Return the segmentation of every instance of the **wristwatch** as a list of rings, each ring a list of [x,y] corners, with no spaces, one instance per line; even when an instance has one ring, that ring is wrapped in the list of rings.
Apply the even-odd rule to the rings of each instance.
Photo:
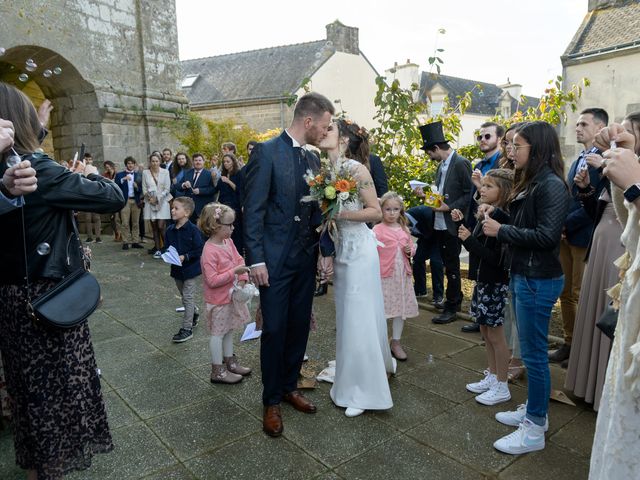
[[[630,203],[634,202],[636,199],[640,198],[640,183],[637,183],[632,185],[625,190],[623,194],[625,199]]]

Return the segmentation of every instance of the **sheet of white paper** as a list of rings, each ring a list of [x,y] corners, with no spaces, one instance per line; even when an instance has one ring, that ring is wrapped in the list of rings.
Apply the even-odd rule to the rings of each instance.
[[[162,254],[162,258],[164,262],[174,265],[181,266],[182,264],[179,257],[177,250],[172,246],[169,246],[169,247],[166,252]]]
[[[261,330],[256,330],[256,324],[257,323],[254,322],[247,324],[245,330],[242,335],[241,340],[241,341],[245,341],[259,338],[261,335]]]
[[[410,180],[409,183],[412,190],[419,187],[423,187],[427,186],[427,183],[416,180]]]

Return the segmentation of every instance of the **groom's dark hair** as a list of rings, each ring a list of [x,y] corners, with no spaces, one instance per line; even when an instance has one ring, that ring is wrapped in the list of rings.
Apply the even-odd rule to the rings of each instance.
[[[331,101],[323,95],[314,92],[310,92],[302,96],[297,103],[294,110],[294,119],[298,119],[308,117],[318,117],[327,112],[334,116],[335,109]]]

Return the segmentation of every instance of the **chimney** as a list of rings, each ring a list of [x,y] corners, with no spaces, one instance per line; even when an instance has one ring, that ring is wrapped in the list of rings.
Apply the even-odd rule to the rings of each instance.
[[[334,48],[338,51],[351,54],[360,55],[358,35],[358,28],[345,26],[338,19],[332,23],[327,25],[326,24],[327,40],[328,41],[332,42]]]
[[[518,101],[520,100],[520,98],[522,91],[522,85],[518,84],[513,84],[508,80],[506,84],[500,85],[497,86],[500,88],[504,91],[509,93],[512,98]]]
[[[590,12],[594,10],[598,10],[606,8],[618,6],[625,3],[629,3],[624,0],[588,0],[588,11]]]
[[[388,83],[390,83],[396,78],[402,88],[409,89],[413,83],[420,85],[420,78],[419,65],[411,62],[408,58],[407,63],[399,65],[396,61],[393,68],[385,70],[385,75]],[[415,92],[415,98],[416,101],[418,92]]]

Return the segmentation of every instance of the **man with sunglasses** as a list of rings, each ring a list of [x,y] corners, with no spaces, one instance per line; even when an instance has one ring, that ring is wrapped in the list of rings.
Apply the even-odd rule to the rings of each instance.
[[[490,170],[499,167],[501,155],[501,143],[504,137],[505,131],[504,127],[494,122],[485,122],[480,127],[479,133],[476,138],[479,148],[485,157],[475,165],[474,171],[479,172],[472,175],[473,179],[480,179]],[[478,189],[475,184],[472,186],[471,199],[468,210],[465,216],[465,221],[467,228],[472,232],[477,222],[475,215],[478,207],[478,200],[477,195]],[[479,325],[474,322],[461,327],[461,332],[471,333],[480,331]]]

